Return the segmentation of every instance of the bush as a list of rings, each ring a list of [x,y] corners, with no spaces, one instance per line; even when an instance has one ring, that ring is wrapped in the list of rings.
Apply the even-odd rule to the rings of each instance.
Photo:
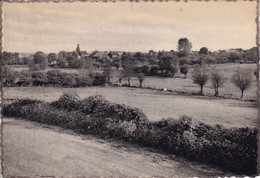
[[[41,72],[33,72],[32,75],[32,84],[35,86],[42,86],[46,85],[47,81],[46,74]]]
[[[19,74],[19,78],[17,83],[15,84],[18,86],[30,86],[32,83],[32,76],[30,72],[31,71],[21,71]]]
[[[152,66],[148,74],[152,76],[154,76],[158,75],[159,67],[158,65],[154,65],[156,66]]]
[[[172,153],[187,158],[187,159],[217,166],[224,169],[240,174],[244,174],[251,175],[256,173],[257,159],[257,130],[249,128],[237,128],[227,129],[219,125],[212,126],[201,122],[193,122],[191,117],[185,116],[181,116],[179,120],[171,119],[166,119],[156,122],[149,122],[144,114],[138,109],[122,105],[112,103],[106,100],[101,96],[95,96],[89,97],[80,101],[76,95],[65,93],[59,100],[51,103],[50,104],[36,100],[24,99],[3,107],[3,115],[11,117],[22,117],[27,119],[52,125],[56,125],[78,131],[82,133],[93,134],[105,138],[113,138],[128,141],[155,148],[168,153]]]
[[[183,64],[185,65],[180,66],[180,72],[185,75],[185,79],[187,74],[188,73],[189,67],[187,64]]]
[[[60,71],[58,70],[51,70],[47,72],[46,75],[48,82],[49,85],[54,86],[60,86],[62,83],[60,76]]]
[[[104,85],[106,82],[106,76],[102,74],[98,73],[91,73],[90,75],[93,79],[93,85],[95,86]]]
[[[50,106],[53,107],[64,110],[70,111],[74,111],[78,109],[79,107],[79,99],[78,95],[70,93],[64,93],[58,100],[51,103]]]

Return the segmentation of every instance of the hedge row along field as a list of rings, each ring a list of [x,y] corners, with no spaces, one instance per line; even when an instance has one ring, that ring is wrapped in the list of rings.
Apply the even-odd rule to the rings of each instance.
[[[81,73],[83,74],[71,73],[61,72],[58,70],[51,70],[47,72],[43,72],[27,71],[16,72],[12,71],[7,68],[4,68],[3,77],[3,86],[6,87],[16,87],[25,86],[23,87],[32,86],[42,86],[63,87],[77,87],[96,86],[103,85],[106,83],[107,79],[106,75],[102,73]]]
[[[237,128],[227,129],[219,125],[212,126],[199,122],[194,122],[189,116],[183,116],[178,120],[170,118],[155,122],[150,122],[142,111],[136,108],[131,108],[127,106],[109,102],[101,96],[93,96],[80,100],[77,96],[65,93],[61,96],[59,100],[49,103],[36,100],[25,99],[17,101],[3,107],[3,115],[7,117],[12,117],[23,118],[31,121],[35,121],[51,125],[60,126],[80,133],[96,135],[102,138],[112,138],[116,140],[121,140],[157,149],[164,152],[184,157],[192,161],[196,161],[213,165],[226,170],[239,174],[244,174],[251,175],[256,173],[257,159],[257,139],[256,141],[257,130],[248,128]]]

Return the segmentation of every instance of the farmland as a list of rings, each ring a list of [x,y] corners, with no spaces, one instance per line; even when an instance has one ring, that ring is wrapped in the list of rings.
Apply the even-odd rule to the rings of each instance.
[[[199,91],[199,86],[193,83],[192,80],[191,75],[192,69],[188,73],[186,79],[184,79],[184,75],[177,73],[175,77],[173,78],[151,77],[146,77],[143,83],[143,87],[147,87],[159,89],[166,88],[175,91],[177,91],[189,93],[198,93]],[[237,68],[246,69],[248,69],[252,71],[252,75],[256,68],[257,68],[256,64],[222,64],[218,65],[211,65],[206,67],[211,71],[214,69],[221,71],[221,72],[227,80],[223,87],[221,89],[220,87],[219,95],[231,98],[239,98],[241,94],[240,95],[240,90],[233,85],[230,80],[234,72]],[[252,76],[253,81],[252,82],[251,87],[247,90],[245,95],[245,99],[254,99],[256,98],[257,88],[257,81],[255,76]],[[208,81],[206,85],[204,87],[204,94],[207,95],[214,95],[214,90],[212,86],[210,81]],[[131,85],[135,86],[139,86],[139,82],[137,78],[133,78],[131,82]],[[116,76],[114,80],[118,80]]]
[[[182,115],[192,116],[194,120],[202,121],[211,124],[221,124],[228,128],[233,127],[242,127],[246,126],[255,128],[257,120],[257,115],[258,111],[254,102],[248,102],[230,99],[220,99],[212,97],[200,96],[184,96],[168,93],[164,93],[160,91],[155,91],[147,89],[139,89],[120,87],[99,87],[77,88],[65,88],[43,87],[13,87],[11,88],[4,88],[4,98],[7,102],[11,99],[18,99],[25,98],[38,99],[50,102],[58,99],[64,92],[77,93],[82,98],[95,95],[101,95],[110,101],[117,103],[124,104],[134,107],[140,108],[147,116],[150,121],[157,121],[167,117],[178,118]]]
[[[226,80],[223,86],[219,90],[219,95],[223,97],[230,98],[240,98],[241,92],[239,89],[232,84],[231,79],[236,69],[246,69],[251,71],[252,75],[252,81],[251,86],[245,91],[244,100],[255,100],[257,93],[257,81],[255,76],[253,76],[253,73],[257,67],[256,64],[238,64],[229,63],[225,64],[218,64],[220,65],[212,64],[206,67],[210,71],[216,70],[220,71]],[[185,93],[199,93],[199,86],[193,83],[191,74],[193,70],[191,67],[185,79],[183,74],[177,73],[173,78],[166,77],[146,76],[143,82],[143,87],[146,88],[159,89],[166,88],[169,90]],[[76,73],[83,72],[85,73],[89,70],[81,69],[82,70],[76,69],[56,69],[50,67],[41,72],[46,72],[52,70],[57,70],[61,72],[70,73]],[[114,67],[111,76],[111,83],[117,83],[120,77],[122,78],[123,69],[121,68],[117,71]],[[210,96],[214,96],[214,89],[212,86],[211,81],[208,81],[204,87],[204,95]],[[19,71],[28,70],[28,67],[24,66],[9,66],[11,70],[21,72]],[[131,86],[139,87],[139,82],[136,77],[132,77],[130,83],[131,81]],[[90,72],[103,72],[100,70],[93,70]],[[122,81],[122,84],[126,84],[127,80],[126,79]]]

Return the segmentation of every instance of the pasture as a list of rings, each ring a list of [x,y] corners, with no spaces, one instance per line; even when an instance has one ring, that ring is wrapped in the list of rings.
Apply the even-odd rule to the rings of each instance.
[[[227,63],[223,64],[215,65],[217,64],[212,64],[206,67],[209,69],[209,73],[216,69],[222,73],[226,80],[224,86],[219,89],[219,95],[229,98],[240,98],[241,94],[241,91],[231,83],[232,76],[237,68],[252,70],[252,82],[250,87],[246,90],[244,95],[244,99],[249,100],[256,99],[258,90],[257,85],[257,79],[253,74],[258,65],[254,64],[241,64]],[[184,75],[179,72],[175,74],[174,78],[168,77],[146,76],[143,82],[143,88],[150,88],[159,89],[166,88],[169,90],[188,93],[199,93],[200,89],[199,86],[193,83],[191,75],[193,69],[190,65],[190,69],[185,79]],[[67,68],[63,69],[51,68],[49,67],[43,71],[46,72],[52,70],[58,70],[62,72],[71,73],[78,73],[88,71],[84,69],[71,69]],[[122,77],[122,68],[119,70],[112,68],[113,71],[111,75],[111,79],[112,83],[117,83],[120,77]],[[207,83],[204,87],[203,91],[205,95],[214,95],[214,89],[212,86],[210,78]],[[24,66],[10,66],[10,69],[16,71],[28,70],[28,67]],[[131,77],[131,86],[139,87],[139,80],[135,77]],[[127,78],[121,81],[123,84],[127,84]],[[93,70],[90,72],[101,72],[101,70]]]
[[[231,83],[230,79],[231,79],[233,74],[237,68],[243,68],[248,69],[252,71],[252,82],[250,88],[246,90],[244,95],[244,99],[256,99],[258,90],[256,77],[253,74],[258,65],[254,64],[232,64],[228,63],[230,64],[226,64],[212,65],[208,66],[210,72],[215,69],[219,70],[223,74],[226,79],[226,82],[223,87],[219,89],[219,95],[224,96],[230,98],[239,98],[241,95],[241,91]],[[190,68],[186,78],[179,72],[172,78],[156,77],[146,77],[143,83],[143,87],[147,87],[159,89],[166,88],[175,91],[191,93],[198,93],[200,90],[199,86],[193,83],[191,75],[193,69]],[[214,89],[211,84],[210,79],[204,87],[203,91],[205,95],[214,95]],[[137,78],[132,78],[131,83],[132,86],[139,86],[139,82]],[[118,77],[114,77],[114,81],[116,81]],[[127,81],[123,81],[123,83],[127,83]]]
[[[65,92],[75,93],[79,95],[80,98],[96,95],[101,95],[110,101],[117,103],[124,104],[134,107],[140,108],[147,116],[149,120],[156,121],[170,117],[178,119],[182,115],[187,115],[198,121],[202,121],[209,124],[221,124],[227,128],[236,127],[255,127],[257,122],[257,117],[258,111],[255,103],[229,99],[221,99],[212,97],[200,96],[184,96],[164,93],[160,91],[155,91],[147,89],[116,87],[99,87],[77,88],[65,88],[43,87],[14,87],[10,88],[3,88],[4,94],[4,98],[7,103],[9,99],[15,99],[26,98],[43,100],[48,102],[56,100]]]

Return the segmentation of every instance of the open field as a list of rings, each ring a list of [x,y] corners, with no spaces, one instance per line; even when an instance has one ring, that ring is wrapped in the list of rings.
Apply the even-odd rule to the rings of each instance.
[[[233,74],[237,68],[243,68],[248,69],[252,71],[252,82],[250,88],[246,90],[244,95],[244,99],[255,99],[257,91],[258,91],[257,86],[257,82],[256,78],[253,74],[256,68],[257,68],[256,64],[236,64],[226,63],[228,64],[223,64],[215,65],[217,64],[212,64],[208,66],[210,73],[214,69],[221,71],[221,72],[227,80],[223,87],[219,89],[219,95],[231,98],[239,98],[241,95],[241,91],[231,83],[230,79],[231,79]],[[180,72],[176,74],[174,78],[156,77],[146,77],[143,83],[143,87],[147,87],[159,89],[166,88],[171,90],[176,91],[191,93],[198,93],[200,90],[199,86],[193,83],[191,77],[192,67],[190,69],[185,80],[184,77]],[[204,94],[209,95],[214,95],[214,89],[211,84],[210,79],[204,87]],[[46,72],[50,70],[57,70],[68,73],[79,73],[81,69],[57,69],[48,67],[45,71]],[[122,74],[120,74],[122,69],[118,71],[114,70],[112,77],[112,83],[116,83]],[[12,70],[17,71],[28,70],[28,67],[24,66],[10,66]],[[133,77],[131,81],[131,86],[139,86],[139,82],[137,78]],[[100,70],[95,70],[91,72],[100,72]],[[123,79],[123,83],[127,83],[127,81]]]
[[[169,177],[176,176],[187,177],[193,176],[206,177],[235,175],[230,173],[221,171],[208,166],[193,162],[189,162],[181,158],[178,158],[171,155],[165,155],[156,153],[152,150],[130,145],[106,141],[89,136],[78,135],[70,131],[56,127],[19,120],[8,119],[4,119],[4,136],[3,140],[4,150],[3,158],[4,177],[19,175],[28,177],[43,176],[49,176],[54,175],[59,177],[62,176],[85,176],[89,177],[96,176],[118,176],[122,177],[129,176],[139,176],[143,177],[162,176]]]
[[[253,74],[256,68],[257,68],[256,64],[222,64],[218,65],[212,65],[208,66],[210,72],[215,68],[219,70],[224,76],[227,80],[223,87],[219,89],[219,95],[222,96],[234,98],[239,98],[241,95],[241,91],[231,83],[230,79],[231,79],[233,74],[238,67],[240,68],[244,68],[249,69],[252,71],[252,81],[251,85],[249,89],[245,91],[244,98],[245,99],[256,99],[257,95],[256,95],[258,90],[257,87],[257,82],[256,78]],[[180,74],[182,73],[177,73],[175,77],[174,78],[154,77],[146,77],[144,81],[143,82],[143,87],[147,87],[160,89],[165,88],[176,91],[187,92],[197,92],[197,94],[200,90],[200,87],[192,82],[191,75],[191,73],[193,69],[190,69],[187,75],[187,79],[184,79],[184,75]],[[210,95],[214,95],[214,89],[211,84],[211,83],[210,79],[205,86],[203,90],[204,94]],[[131,81],[131,85],[135,86],[139,86],[139,82],[137,78],[133,78]],[[118,80],[117,77],[113,80]],[[122,82],[127,84],[127,81]]]
[[[26,87],[16,88],[4,88],[4,99],[12,99],[25,98],[38,99],[46,101],[52,101],[56,100],[61,96],[63,92],[75,92],[82,98],[94,95],[102,95],[107,99],[113,102],[124,104],[134,107],[140,108],[147,116],[152,121],[157,121],[163,118],[173,117],[177,119],[182,115],[186,114],[196,120],[202,121],[209,124],[221,124],[228,128],[233,127],[255,127],[257,122],[257,117],[258,111],[255,103],[229,99],[225,99],[211,98],[203,96],[187,96],[163,94],[162,92],[155,91],[144,89],[138,89],[118,87],[100,87],[78,88],[69,88],[37,87],[28,88]]]

